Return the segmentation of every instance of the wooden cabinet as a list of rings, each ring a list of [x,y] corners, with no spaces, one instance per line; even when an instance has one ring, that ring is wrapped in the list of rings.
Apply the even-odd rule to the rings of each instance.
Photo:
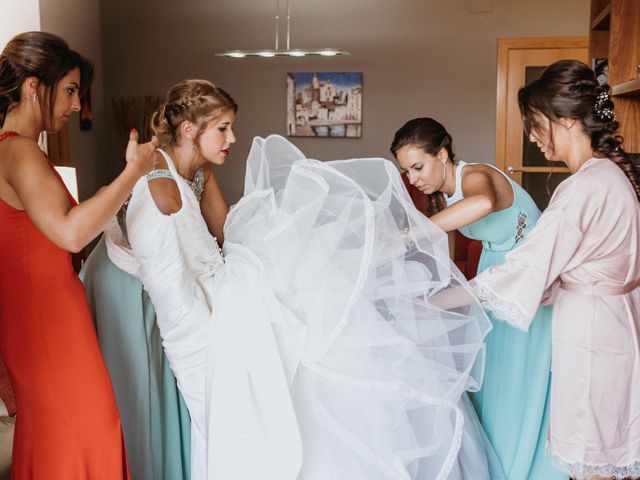
[[[640,0],[591,0],[589,44],[589,58],[608,58],[608,81],[616,108],[618,119],[621,125],[620,132],[624,139],[623,147],[628,152],[640,152]]]

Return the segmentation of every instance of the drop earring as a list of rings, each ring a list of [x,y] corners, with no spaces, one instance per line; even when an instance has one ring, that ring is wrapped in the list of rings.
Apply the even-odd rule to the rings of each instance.
[[[35,103],[37,100],[37,93],[34,93],[33,96],[33,102]]]
[[[447,181],[446,180],[446,163],[443,163],[443,182]]]

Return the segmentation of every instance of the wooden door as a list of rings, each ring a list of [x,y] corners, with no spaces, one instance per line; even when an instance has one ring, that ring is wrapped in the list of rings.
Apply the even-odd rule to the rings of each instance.
[[[569,175],[569,170],[561,162],[548,162],[535,145],[529,142],[523,131],[517,96],[519,88],[538,78],[545,67],[558,60],[565,59],[576,59],[586,63],[588,59],[588,37],[546,37],[544,38],[504,38],[498,40],[497,110],[496,139],[496,166],[508,174],[530,194],[542,211],[546,207],[551,194],[557,185]]]

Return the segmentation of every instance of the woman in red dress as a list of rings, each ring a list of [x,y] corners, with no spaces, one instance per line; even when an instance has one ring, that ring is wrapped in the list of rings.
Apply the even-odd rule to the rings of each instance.
[[[16,401],[17,411],[12,470],[12,479],[115,480],[129,477],[120,421],[110,380],[100,353],[93,324],[83,288],[71,265],[70,252],[77,252],[98,235],[124,202],[136,181],[154,166],[154,143],[139,145],[133,132],[127,150],[127,164],[120,176],[90,199],[77,206],[37,143],[41,131],[59,132],[73,112],[80,109],[79,92],[91,84],[92,66],[60,38],[47,33],[29,32],[14,37],[6,46],[0,57],[0,348],[8,369]]]

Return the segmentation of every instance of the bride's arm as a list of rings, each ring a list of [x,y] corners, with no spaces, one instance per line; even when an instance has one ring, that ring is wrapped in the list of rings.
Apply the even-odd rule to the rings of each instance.
[[[210,233],[215,236],[220,246],[222,246],[224,239],[223,230],[227,215],[229,211],[229,206],[225,199],[214,172],[212,166],[207,164],[205,172],[205,185],[201,202],[201,211]]]

